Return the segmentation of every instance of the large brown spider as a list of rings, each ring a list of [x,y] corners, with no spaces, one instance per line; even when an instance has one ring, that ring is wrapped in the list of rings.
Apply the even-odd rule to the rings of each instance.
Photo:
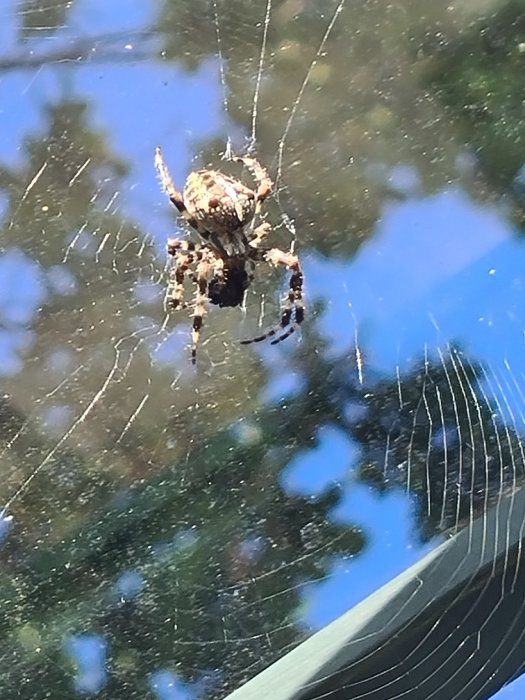
[[[182,194],[176,189],[160,149],[156,148],[155,163],[163,188],[180,213],[206,242],[201,244],[175,239],[168,239],[168,252],[173,258],[167,294],[167,303],[171,309],[187,308],[183,296],[183,285],[187,272],[197,285],[192,330],[192,364],[196,362],[196,353],[208,301],[220,307],[234,307],[242,304],[246,290],[252,282],[255,262],[265,261],[275,266],[283,265],[292,271],[288,294],[283,302],[280,323],[256,338],[239,341],[243,344],[258,342],[277,335],[271,343],[276,344],[290,336],[303,321],[304,309],[302,292],[303,274],[297,256],[274,248],[260,248],[261,244],[271,231],[271,224],[264,222],[246,234],[245,229],[261,211],[262,204],[271,193],[272,184],[266,171],[256,159],[247,156],[233,158],[250,170],[257,184],[257,190],[253,191],[238,180],[217,170],[197,170],[189,174]]]

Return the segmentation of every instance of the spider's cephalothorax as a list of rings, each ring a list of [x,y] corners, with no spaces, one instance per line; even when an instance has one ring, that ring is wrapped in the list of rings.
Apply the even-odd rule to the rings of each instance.
[[[304,318],[304,308],[302,295],[303,275],[297,256],[276,249],[262,248],[261,244],[272,230],[266,221],[246,233],[245,229],[260,212],[262,204],[271,193],[272,184],[265,170],[256,159],[249,157],[235,157],[235,161],[242,163],[252,172],[257,184],[257,190],[253,191],[238,180],[219,171],[202,169],[189,174],[182,194],[176,190],[159,146],[156,151],[155,164],[164,189],[180,213],[206,242],[202,244],[170,239],[168,243],[168,253],[173,256],[168,293],[168,305],[172,308],[184,308],[183,285],[187,273],[193,278],[197,285],[192,337],[192,363],[196,361],[196,350],[208,301],[221,307],[233,307],[242,304],[245,292],[252,280],[255,261],[265,261],[276,266],[283,265],[292,271],[289,291],[284,302],[279,325],[253,339],[240,341],[245,344],[262,340],[277,335],[272,344],[277,343],[291,335]]]

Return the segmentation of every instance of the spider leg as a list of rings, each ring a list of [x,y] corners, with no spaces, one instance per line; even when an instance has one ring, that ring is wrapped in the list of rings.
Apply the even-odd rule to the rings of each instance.
[[[224,281],[224,260],[216,255],[205,246],[182,240],[168,239],[168,253],[173,256],[174,265],[170,273],[170,279],[167,292],[167,304],[172,309],[187,308],[187,303],[183,300],[184,286],[184,280],[187,272],[192,272],[192,278],[197,285],[192,326],[192,364],[196,364],[196,353],[208,301],[210,280],[219,278]],[[197,263],[194,273],[191,269],[196,262]]]
[[[167,244],[167,250],[168,254],[175,256],[183,254],[189,254],[187,255],[195,254],[200,255],[203,248],[203,246],[197,243],[197,244],[191,241],[175,239],[169,238]]]
[[[255,250],[259,248],[260,244],[264,241],[271,232],[272,228],[269,223],[265,222],[255,228],[249,237],[249,246]]]
[[[211,277],[218,279],[221,283],[225,283],[225,270],[224,272],[225,265],[225,261],[222,257],[218,257],[214,256],[214,260],[212,264],[212,272]]]
[[[155,153],[155,157],[154,161],[163,189],[168,195],[170,200],[178,210],[186,219],[190,218],[186,209],[182,195],[176,188],[162,153],[160,146],[157,146]]]
[[[192,364],[196,364],[197,349],[200,339],[200,335],[207,310],[208,292],[208,288],[210,280],[220,269],[220,261],[209,251],[205,251],[209,254],[204,254],[199,261],[196,271],[196,275],[197,291],[195,299],[195,304],[192,327],[192,341],[191,358]]]
[[[186,273],[190,270],[192,265],[195,261],[195,255],[198,254],[195,244],[187,241],[181,241],[170,239],[168,242],[168,253],[173,256],[173,264],[169,274],[169,281],[166,296],[167,306],[172,309],[186,308],[187,304],[183,299],[184,289],[184,280]]]
[[[234,160],[242,163],[249,169],[257,183],[258,187],[256,194],[257,203],[256,208],[256,215],[260,212],[262,204],[267,197],[272,193],[272,182],[265,168],[255,159],[248,156],[238,156],[234,158]]]
[[[264,259],[275,266],[282,265],[290,269],[292,273],[289,284],[289,291],[284,301],[281,313],[281,319],[279,324],[253,339],[241,340],[241,344],[249,344],[262,341],[277,335],[275,339],[271,341],[272,345],[279,343],[287,338],[296,331],[304,319],[303,284],[303,274],[298,257],[290,253],[286,253],[274,248],[264,252]]]

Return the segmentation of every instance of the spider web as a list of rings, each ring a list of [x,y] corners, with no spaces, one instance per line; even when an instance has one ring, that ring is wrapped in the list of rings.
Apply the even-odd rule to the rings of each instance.
[[[98,693],[105,697],[224,697],[408,568],[466,532],[469,565],[447,597],[422,575],[417,581],[429,616],[421,637],[412,636],[404,604],[388,605],[380,628],[364,627],[352,642],[364,645],[359,664],[350,657],[315,681],[292,674],[300,689],[281,697],[490,697],[522,668],[521,604],[514,602],[521,580],[521,491],[524,466],[523,249],[515,223],[521,181],[509,164],[491,171],[497,149],[512,155],[515,142],[473,143],[453,110],[469,28],[475,34],[485,13],[492,13],[491,32],[483,35],[497,66],[505,65],[505,47],[523,44],[512,3],[471,3],[446,10],[420,0],[398,7],[336,0],[324,3],[285,0],[146,3],[123,14],[94,1],[11,0],[3,6],[0,76],[7,141],[0,149],[2,244],[0,259],[0,326],[2,501],[4,643],[1,648],[5,697],[66,697]],[[237,339],[274,325],[288,276],[259,268],[244,309],[212,309],[206,318],[196,371],[188,361],[189,313],[165,314],[166,237],[189,235],[155,182],[153,152],[161,144],[178,187],[194,167],[230,168],[230,153],[249,153],[269,168],[276,192],[265,208],[275,245],[298,253],[306,270],[307,316],[302,332],[278,347],[240,348]],[[444,656],[447,622],[459,607],[454,656]],[[479,98],[473,79],[457,93],[475,115]],[[403,656],[390,655],[391,644],[408,632]],[[511,609],[508,625],[493,632],[492,620]],[[511,69],[503,94],[514,95]],[[487,635],[496,640],[487,659]],[[423,660],[439,659],[430,673]]]

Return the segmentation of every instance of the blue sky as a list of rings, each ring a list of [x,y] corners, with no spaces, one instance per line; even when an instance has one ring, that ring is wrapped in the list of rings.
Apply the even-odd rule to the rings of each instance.
[[[386,204],[375,233],[349,262],[336,262],[311,254],[304,259],[308,299],[323,298],[328,305],[319,325],[330,341],[333,356],[352,349],[356,335],[364,354],[364,372],[388,375],[407,370],[425,349],[430,355],[456,341],[498,376],[505,374],[518,384],[504,415],[522,416],[521,384],[525,375],[523,288],[525,247],[501,209],[472,201],[457,185],[430,196],[419,191],[418,173],[405,168],[403,180],[411,185],[408,199]],[[44,128],[42,107],[67,93],[90,99],[93,120],[132,167],[122,194],[122,209],[153,234],[161,252],[167,235],[173,233],[174,217],[160,191],[153,167],[154,147],[161,144],[176,180],[182,183],[192,163],[194,145],[203,139],[233,130],[222,111],[222,95],[217,62],[211,60],[189,75],[172,66],[134,61],[115,65],[87,64],[70,70],[67,78],[53,66],[34,72],[14,72],[1,78],[0,90],[0,160],[11,167],[22,168],[22,139]],[[290,493],[319,494],[335,480],[345,483],[345,497],[333,516],[337,521],[359,524],[366,533],[370,544],[358,557],[334,563],[331,579],[305,588],[304,623],[320,628],[407,567],[427,551],[415,542],[410,499],[398,492],[382,497],[353,478],[353,468],[360,458],[357,448],[336,428],[321,429],[318,448],[297,457],[284,472],[281,482]],[[45,276],[20,248],[0,255],[0,321],[10,329],[0,332],[0,374],[15,375],[22,368],[18,353],[32,342],[29,324],[46,295]],[[79,0],[75,5],[62,39],[113,31],[132,32],[153,18],[157,3],[127,1],[116,6],[104,0]],[[83,692],[104,685],[106,646],[96,635],[72,636],[65,648],[78,662],[77,688]],[[274,359],[286,357],[283,346],[260,351],[274,373],[264,395],[270,401],[293,393],[302,379],[294,373],[278,373]],[[185,697],[189,692],[168,669],[159,669],[150,682],[160,700]],[[0,11],[0,43],[5,54],[15,47],[16,1],[8,0]],[[516,687],[525,685],[521,679],[497,695],[500,700],[518,697]],[[35,50],[49,48],[48,39],[34,40]],[[176,349],[184,354],[187,350],[176,342]]]

